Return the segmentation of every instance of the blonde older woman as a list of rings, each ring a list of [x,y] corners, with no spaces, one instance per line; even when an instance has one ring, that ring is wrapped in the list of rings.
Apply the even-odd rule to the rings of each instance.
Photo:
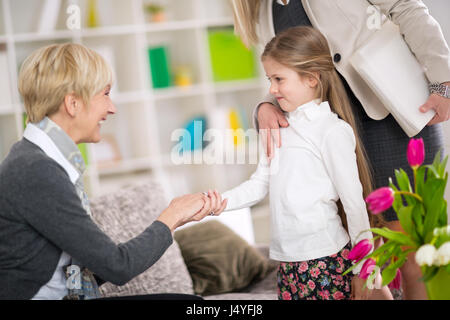
[[[141,234],[128,242],[117,245],[97,227],[90,216],[89,203],[83,188],[82,177],[85,165],[76,144],[101,141],[101,125],[117,111],[109,96],[112,83],[112,72],[102,57],[86,47],[75,44],[60,44],[41,48],[30,55],[23,64],[19,76],[19,90],[24,102],[29,122],[25,130],[23,139],[15,144],[0,168],[0,299],[33,299],[94,298],[98,297],[97,279],[122,285],[147,269],[158,260],[173,241],[172,232],[178,227],[189,221],[199,220],[211,212],[221,213],[226,204],[217,193],[187,195],[174,199],[155,221]],[[82,288],[70,285],[66,278],[76,271],[81,272]]]

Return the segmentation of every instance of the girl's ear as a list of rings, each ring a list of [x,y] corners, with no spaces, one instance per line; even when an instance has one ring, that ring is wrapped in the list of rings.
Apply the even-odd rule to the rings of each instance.
[[[69,94],[64,97],[63,107],[67,114],[71,116],[72,117],[76,117],[77,114],[81,106],[78,100],[73,94]]]
[[[311,88],[316,88],[318,85],[320,77],[320,73],[318,72],[314,72],[313,75],[307,75],[306,78],[307,85]]]

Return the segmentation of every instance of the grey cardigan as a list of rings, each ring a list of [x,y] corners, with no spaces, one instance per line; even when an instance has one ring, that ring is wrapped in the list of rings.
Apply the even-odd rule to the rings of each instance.
[[[157,220],[138,236],[125,243],[117,245],[106,235],[97,226],[84,210],[75,189],[66,172],[59,164],[49,157],[37,146],[23,138],[13,146],[7,157],[0,166],[0,299],[30,299],[51,279],[63,250],[79,261],[100,278],[117,285],[122,285],[147,269],[157,261],[172,243],[173,239],[169,228]]]

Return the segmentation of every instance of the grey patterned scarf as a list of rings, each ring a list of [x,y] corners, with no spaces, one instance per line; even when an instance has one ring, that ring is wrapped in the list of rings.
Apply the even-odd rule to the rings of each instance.
[[[70,162],[80,175],[75,184],[76,191],[81,201],[82,206],[89,216],[91,214],[89,200],[84,190],[83,178],[83,174],[86,168],[84,160],[80,151],[77,146],[64,130],[60,128],[57,124],[47,117],[45,117],[42,121],[37,124],[37,127],[46,133],[66,159]],[[74,282],[78,285],[68,287],[69,294],[64,299],[90,299],[100,297],[99,289],[92,272],[82,266],[79,262],[72,258],[71,264],[66,269],[65,273],[68,280],[78,276],[81,276]]]

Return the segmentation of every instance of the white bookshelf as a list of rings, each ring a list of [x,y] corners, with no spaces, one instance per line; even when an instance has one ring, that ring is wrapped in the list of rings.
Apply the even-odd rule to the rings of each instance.
[[[9,68],[0,72],[10,83],[12,103],[0,107],[0,161],[4,159],[10,147],[23,136],[23,106],[17,90],[17,79],[18,69],[25,57],[37,48],[54,43],[73,42],[82,44],[94,49],[107,47],[113,53],[116,78],[112,98],[118,110],[117,114],[108,118],[102,129],[102,134],[114,136],[121,154],[121,160],[107,166],[97,166],[93,146],[88,144],[89,165],[86,174],[86,186],[91,197],[115,190],[130,182],[155,176],[165,185],[171,197],[190,192],[197,192],[212,188],[223,191],[248,178],[256,165],[176,165],[171,161],[170,152],[176,142],[169,140],[174,129],[182,128],[186,121],[197,115],[204,115],[208,122],[224,106],[235,105],[245,109],[248,127],[252,127],[251,113],[259,98],[263,96],[267,88],[260,63],[256,60],[260,76],[254,79],[234,81],[223,83],[214,82],[208,47],[208,28],[232,26],[232,14],[227,0],[153,0],[166,8],[167,22],[148,22],[143,7],[146,0],[97,0],[100,26],[95,28],[86,28],[86,0],[63,0],[56,25],[53,31],[44,33],[37,32],[41,9],[45,0],[0,0],[0,46],[5,45]],[[172,66],[189,64],[194,82],[188,87],[171,87],[163,89],[153,89],[147,50],[151,45],[165,44],[170,50]],[[68,15],[66,10],[71,3],[81,8],[81,29],[71,31],[66,26]]]

